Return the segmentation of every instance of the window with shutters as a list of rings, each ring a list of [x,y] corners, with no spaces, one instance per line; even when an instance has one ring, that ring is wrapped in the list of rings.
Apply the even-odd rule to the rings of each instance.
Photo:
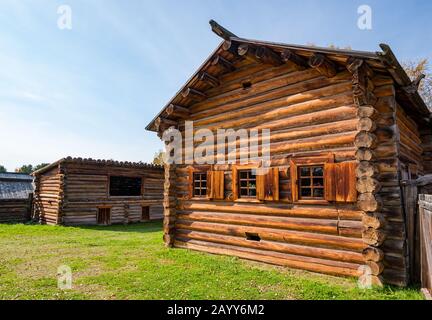
[[[298,168],[298,181],[299,195],[299,199],[305,199],[324,200],[324,168],[323,164],[318,166],[302,166]]]
[[[329,202],[326,196],[326,177],[325,168],[326,164],[334,162],[334,154],[328,154],[328,155],[300,158],[294,158],[290,159],[291,196],[293,202],[304,203],[324,204]]]
[[[267,168],[263,167],[259,168],[259,165],[252,164],[250,165],[233,165],[232,180],[233,200],[236,201],[256,202],[269,201],[279,201],[279,168]]]

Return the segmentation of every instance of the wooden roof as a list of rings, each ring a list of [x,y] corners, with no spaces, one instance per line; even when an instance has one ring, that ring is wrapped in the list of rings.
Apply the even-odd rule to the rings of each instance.
[[[4,200],[5,199],[27,199],[32,191],[33,193],[33,184],[32,186],[33,178],[29,175],[25,174],[13,173],[0,173],[0,199]]]
[[[149,169],[163,169],[163,166],[151,164],[140,162],[130,162],[124,161],[126,162],[111,160],[106,160],[87,158],[79,158],[67,157],[59,160],[55,162],[32,173],[33,176],[42,174],[46,172],[51,170],[56,167],[60,164],[68,163],[81,164],[89,164],[93,165],[106,166],[126,168]]]
[[[357,58],[362,59],[377,73],[390,75],[395,81],[397,98],[399,102],[407,111],[423,121],[429,121],[430,112],[417,90],[418,84],[410,79],[400,64],[389,46],[385,44],[380,45],[382,52],[369,52],[343,49],[325,48],[313,46],[296,45],[255,40],[241,38],[216,23],[213,19],[210,23],[214,32],[224,40],[151,122],[147,125],[146,129],[152,131],[158,131],[162,122],[167,127],[176,124],[178,120],[187,119],[189,106],[206,98],[206,91],[219,85],[220,76],[235,70],[234,64],[246,58],[255,58],[259,62],[277,65],[290,61],[310,68],[314,56],[318,54],[328,60],[338,69],[346,68],[347,62],[350,58]]]

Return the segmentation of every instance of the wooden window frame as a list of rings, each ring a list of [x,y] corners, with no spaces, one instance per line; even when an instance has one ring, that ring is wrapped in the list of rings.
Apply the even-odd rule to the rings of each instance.
[[[188,188],[189,200],[202,200],[207,198],[207,196],[206,195],[202,196],[195,196],[194,193],[194,174],[198,174],[198,173],[207,175],[208,171],[211,171],[212,166],[208,165],[204,165],[206,166],[191,166],[188,168],[189,174],[188,176],[189,182]],[[207,187],[208,185],[208,175],[207,177]]]
[[[325,185],[324,181],[325,177],[324,171],[325,169],[325,165],[299,165],[298,168],[298,182],[299,180],[298,187],[299,191],[300,191],[298,196],[300,200],[325,200]],[[322,176],[315,176],[313,172],[315,168],[321,168],[322,172]],[[311,193],[310,197],[301,195],[303,189],[310,189]],[[309,168],[309,175],[305,176],[301,175],[302,168]],[[314,186],[314,179],[322,179],[322,186]],[[315,197],[313,192],[317,189],[322,191],[322,197]],[[310,179],[310,184],[306,186],[303,186],[302,181],[304,179]]]
[[[107,181],[107,198],[110,199],[140,199],[144,197],[144,191],[145,177],[139,175],[135,176],[122,174],[109,174],[111,175],[107,175],[108,180]],[[112,196],[110,193],[110,187],[111,177],[116,177],[135,178],[140,178],[141,180],[141,188],[140,195],[138,196]]]
[[[232,165],[232,185],[233,201],[238,202],[260,203],[264,202],[260,200],[258,200],[258,195],[255,196],[257,197],[241,197],[239,193],[239,175],[240,171],[249,170],[254,170],[258,171],[259,169],[259,165],[257,164],[250,164],[246,165]]]
[[[193,198],[205,198],[207,197],[208,189],[208,176],[207,172],[197,171],[192,173],[192,190]],[[199,189],[194,185],[199,181],[200,187],[199,185]],[[199,195],[195,194],[198,189],[199,191]],[[203,187],[203,183],[205,180],[205,189]],[[198,176],[200,178],[197,180]],[[205,191],[203,194],[204,189]]]
[[[330,202],[325,199],[299,199],[299,184],[300,183],[298,175],[299,167],[308,166],[322,166],[324,171],[325,163],[334,163],[334,154],[330,154],[325,156],[314,156],[306,157],[290,158],[291,188],[292,202],[296,204],[327,204]],[[324,187],[325,185],[325,178],[324,179]],[[325,186],[324,188],[324,195],[325,193]],[[325,171],[323,176],[325,177]]]
[[[240,182],[238,186],[239,190],[239,198],[244,199],[256,199],[258,195],[257,194],[257,173],[253,174],[253,169],[242,169],[238,170],[238,181]],[[247,182],[247,186],[246,187],[242,187],[241,183],[243,182]],[[250,186],[252,181],[255,181],[255,187]],[[246,190],[247,195],[242,195],[242,190]],[[241,177],[242,173],[246,173],[246,178]],[[251,195],[253,191],[254,189],[255,191],[255,196]],[[251,177],[255,175],[255,178]]]

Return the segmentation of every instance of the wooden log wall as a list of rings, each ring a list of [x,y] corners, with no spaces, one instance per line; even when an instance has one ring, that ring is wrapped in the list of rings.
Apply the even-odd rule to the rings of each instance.
[[[42,222],[52,224],[77,225],[96,225],[98,208],[103,207],[111,207],[111,224],[140,222],[142,218],[142,207],[148,206],[150,211],[150,220],[157,220],[163,218],[162,204],[163,200],[163,186],[164,178],[162,169],[154,168],[133,168],[95,165],[78,162],[74,163],[63,163],[54,172],[37,177],[38,181],[37,185],[38,203],[38,210]],[[139,177],[143,178],[142,196],[132,197],[109,197],[109,179],[110,175],[116,176]],[[47,202],[47,190],[51,193]]]
[[[358,206],[363,212],[363,229],[362,236],[364,243],[368,246],[363,253],[366,261],[366,265],[371,269],[377,271],[372,278],[372,283],[378,284],[382,284],[383,280],[381,274],[384,268],[383,263],[384,255],[381,248],[386,236],[384,228],[386,222],[385,217],[381,212],[382,202],[380,195],[382,188],[380,170],[382,158],[380,152],[376,150],[380,146],[380,142],[377,136],[378,126],[376,122],[379,112],[376,107],[379,97],[375,96],[379,93],[379,87],[373,82],[374,78],[374,73],[364,60],[354,59],[349,59],[347,67],[353,76],[352,80],[354,99],[357,106],[358,124],[358,133],[355,139],[356,153],[356,157],[359,162],[356,174],[357,176]],[[361,277],[361,281],[369,281],[371,276],[369,270]]]
[[[421,145],[423,152],[422,157],[424,174],[432,174],[432,133],[430,129],[430,128],[425,127],[427,128],[419,128],[419,131],[422,144]]]
[[[397,104],[394,83],[391,77],[376,74],[369,69],[363,71],[361,66],[357,69],[359,75],[354,74],[354,80],[363,73],[363,83],[355,84],[354,92],[360,94],[359,104],[360,132],[356,139],[357,148],[356,157],[360,161],[358,175],[359,207],[365,211],[363,221],[365,228],[363,236],[366,243],[370,244],[367,255],[378,264],[382,274],[373,281],[405,286],[408,282],[408,254],[406,246],[406,223],[404,213],[404,199],[400,184],[402,159],[406,159],[403,147],[400,141],[406,141],[406,137],[415,135],[403,127],[401,132],[399,124],[408,120],[399,118],[401,111]],[[369,252],[374,252],[373,256],[369,256]],[[412,128],[412,122],[408,123]]]
[[[21,223],[26,222],[30,220],[30,216],[32,203],[32,195],[27,199],[0,199],[0,223]]]
[[[400,159],[406,166],[411,168],[415,167],[415,172],[411,169],[413,175],[417,176],[424,175],[423,159],[422,155],[423,155],[422,139],[419,128],[418,124],[405,112],[399,104],[397,104],[396,111],[396,121],[398,129],[399,134],[399,138],[398,140],[400,153],[399,154]],[[412,177],[413,181],[418,177]]]
[[[60,217],[59,212],[62,201],[62,197],[60,191],[63,178],[61,176],[59,167],[55,167],[41,176],[35,176],[34,208],[33,218],[41,222],[42,223],[55,225],[60,223]]]
[[[314,69],[306,69],[289,62],[278,67],[242,61],[234,64],[235,70],[220,77],[220,85],[204,92],[207,98],[191,105],[189,120],[194,120],[194,130],[209,129],[215,132],[219,128],[248,129],[271,129],[271,166],[279,168],[280,201],[259,201],[247,203],[232,200],[232,165],[214,165],[213,170],[224,171],[225,200],[189,199],[189,167],[185,165],[166,168],[164,237],[166,245],[221,254],[227,254],[258,261],[338,275],[360,276],[359,267],[365,264],[365,255],[373,257],[366,260],[372,267],[374,275],[378,276],[381,272],[379,252],[365,250],[370,247],[362,240],[363,226],[363,214],[355,204],[318,203],[314,204],[294,204],[290,202],[291,184],[288,167],[292,157],[306,156],[311,158],[331,154],[336,162],[354,161],[357,149],[354,144],[359,125],[358,110],[353,98],[352,75],[346,70],[329,77]],[[247,233],[259,234],[261,241],[251,241],[246,238]],[[239,150],[236,156],[240,158]]]

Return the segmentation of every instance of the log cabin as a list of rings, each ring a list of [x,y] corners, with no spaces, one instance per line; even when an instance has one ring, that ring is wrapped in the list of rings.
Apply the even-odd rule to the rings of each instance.
[[[162,211],[164,174],[163,167],[150,164],[74,158],[68,157],[55,162],[33,173],[35,184],[33,218],[44,224],[59,225],[100,225],[123,224],[153,220],[162,219],[163,215]]]
[[[264,162],[250,157],[250,163],[239,164],[240,151],[236,151],[237,161],[229,163],[213,162],[206,165],[199,164],[173,163],[165,164],[164,207],[164,241],[166,246],[234,256],[260,262],[340,276],[359,277],[360,283],[407,285],[410,281],[410,269],[414,267],[410,255],[407,219],[401,182],[432,173],[432,135],[429,110],[418,93],[420,79],[410,80],[389,46],[382,43],[380,52],[370,52],[285,44],[245,39],[211,21],[212,30],[223,39],[218,47],[146,128],[162,137],[167,129],[174,128],[181,132],[185,144],[185,121],[193,121],[193,130],[207,129],[213,132],[219,129],[270,129],[270,170],[264,174],[258,174]],[[229,145],[224,141],[223,160]],[[191,140],[195,147],[203,141]]]
[[[28,221],[30,218],[33,190],[33,179],[30,175],[17,173],[0,173],[0,223],[20,223]]]

